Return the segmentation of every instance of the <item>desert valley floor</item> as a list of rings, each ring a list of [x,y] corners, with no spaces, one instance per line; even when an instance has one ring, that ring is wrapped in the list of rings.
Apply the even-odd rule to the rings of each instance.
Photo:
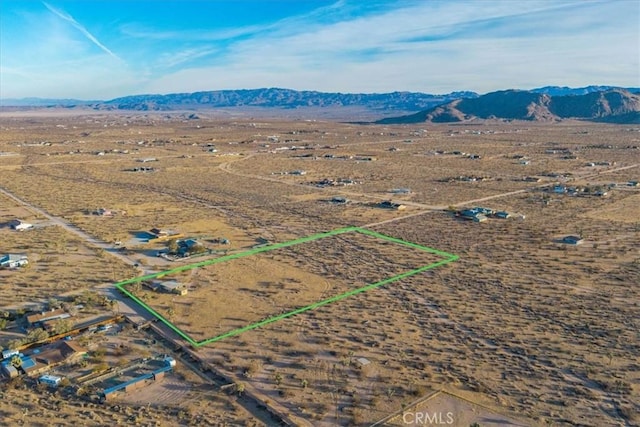
[[[29,263],[0,270],[0,348],[19,349],[26,357],[9,365],[35,362],[31,375],[23,365],[0,383],[0,417],[6,425],[55,426],[290,425],[313,426],[426,425],[479,426],[635,426],[640,421],[640,127],[572,121],[549,123],[487,121],[454,125],[421,124],[392,126],[183,113],[29,112],[0,114],[0,257],[10,254]],[[176,366],[141,386],[109,394],[109,388],[172,359]],[[57,364],[40,355],[63,343],[80,356]],[[277,245],[347,227],[357,230],[282,247]],[[55,389],[35,380],[44,372],[64,379]],[[60,313],[53,323],[28,317],[40,312]],[[333,301],[335,297],[372,284],[377,286]],[[178,332],[199,343],[239,329],[228,337],[196,345]],[[329,300],[324,304],[290,315],[296,309]],[[124,293],[114,284],[143,276],[123,286]]]

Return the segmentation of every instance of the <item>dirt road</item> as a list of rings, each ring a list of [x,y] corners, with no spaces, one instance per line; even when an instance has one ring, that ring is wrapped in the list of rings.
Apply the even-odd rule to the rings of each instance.
[[[1,194],[23,206],[35,214],[46,218],[52,225],[56,225],[77,236],[86,242],[91,246],[102,249],[107,253],[116,258],[129,265],[138,266],[136,261],[118,252],[114,249],[112,244],[102,241],[88,234],[69,222],[59,217],[54,216],[35,206],[19,198],[5,189],[0,187],[0,194]]]

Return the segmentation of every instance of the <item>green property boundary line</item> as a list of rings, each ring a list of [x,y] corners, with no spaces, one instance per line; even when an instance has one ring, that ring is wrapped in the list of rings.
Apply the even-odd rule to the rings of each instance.
[[[435,249],[406,241],[359,227],[346,227],[327,232],[319,233],[289,241],[256,248],[246,251],[183,266],[160,272],[137,277],[116,283],[115,287],[142,307],[194,347],[199,347],[255,329],[286,318],[332,303],[420,273],[458,260],[459,256]],[[434,263],[417,268],[379,281],[299,308],[219,335],[202,341],[196,341],[148,305],[126,289],[126,285],[177,273],[274,250],[351,232],[355,232],[413,248],[439,256],[443,259]]]

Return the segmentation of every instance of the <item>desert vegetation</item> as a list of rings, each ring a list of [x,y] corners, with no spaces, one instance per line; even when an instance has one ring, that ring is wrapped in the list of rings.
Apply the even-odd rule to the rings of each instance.
[[[460,125],[358,125],[308,121],[188,119],[161,114],[96,114],[84,117],[5,117],[0,135],[0,151],[16,152],[0,164],[2,188],[25,203],[1,195],[0,222],[19,218],[39,225],[23,233],[2,227],[2,251],[27,253],[33,261],[26,268],[0,271],[2,295],[8,306],[90,289],[147,272],[155,272],[191,262],[158,260],[154,253],[167,243],[135,241],[136,233],[156,227],[177,230],[187,237],[230,239],[226,254],[352,225],[458,255],[457,261],[194,350],[203,359],[233,379],[236,386],[222,399],[217,391],[195,385],[189,395],[189,414],[206,413],[210,420],[249,422],[246,413],[225,405],[244,393],[254,393],[314,426],[369,425],[440,389],[459,394],[527,425],[558,425],[588,421],[596,426],[638,423],[640,383],[638,356],[640,257],[639,188],[628,184],[640,178],[640,130],[634,127],[569,121],[551,124],[489,121]],[[431,255],[364,236],[343,235],[178,273],[175,278],[189,284],[189,294],[177,296],[135,288],[135,292],[162,315],[199,340],[434,261]],[[100,242],[121,242],[139,270],[29,209],[30,205],[66,222]],[[70,421],[94,414],[119,422],[134,415],[141,422],[152,415],[123,404],[118,412],[66,403]],[[4,392],[15,403],[1,408],[8,420],[26,419],[40,403],[19,385]],[[473,222],[454,217],[456,209],[480,206],[512,213],[511,218]],[[589,192],[553,192],[554,186],[607,189],[605,196]],[[378,203],[387,199],[407,206],[405,210],[380,209]],[[584,238],[580,246],[558,243],[567,234]],[[127,172],[153,157],[152,172]],[[323,180],[349,179],[349,185],[315,186]],[[113,211],[112,217],[91,215],[98,207]],[[197,260],[223,256],[215,250]],[[450,177],[488,177],[481,180],[454,179]],[[169,407],[157,417],[178,411]]]

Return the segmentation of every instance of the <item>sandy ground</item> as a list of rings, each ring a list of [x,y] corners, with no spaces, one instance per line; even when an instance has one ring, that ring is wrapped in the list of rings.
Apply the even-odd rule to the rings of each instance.
[[[639,179],[638,131],[627,127],[570,122],[549,126],[526,123],[467,126],[369,127],[323,122],[208,120],[187,123],[178,117],[102,115],[81,119],[3,117],[0,150],[19,154],[4,158],[0,168],[1,186],[49,214],[77,225],[91,236],[107,243],[156,226],[230,237],[237,251],[255,244],[259,238],[277,242],[349,225],[368,226],[385,234],[460,255],[458,262],[196,350],[200,356],[315,426],[367,425],[398,411],[404,405],[445,386],[507,419],[523,419],[524,425],[575,424],[613,426],[638,424],[640,379],[638,323],[639,241],[637,189],[613,188],[607,197],[574,197],[544,192],[540,186],[557,184],[598,187]],[[201,276],[204,283],[247,277],[253,297],[242,300],[231,286],[229,296],[207,297],[200,310],[177,311],[175,323],[188,322],[216,310],[262,316],[275,301],[269,294],[256,294],[255,281],[282,282],[287,278],[313,283],[309,295],[321,292],[322,278],[335,274],[336,286],[403,264],[388,254],[383,265],[337,245],[302,260],[262,259],[256,263]],[[33,270],[13,272],[5,295],[24,294],[24,302],[37,293],[25,294],[28,284],[43,293],[46,284],[56,283],[49,295],[65,290],[66,283],[99,285],[115,273],[103,268],[104,258],[71,237],[68,245],[56,247],[55,227],[45,227],[32,234],[2,234],[6,241],[33,254],[53,257]],[[526,216],[478,223],[457,220],[441,208],[478,204]],[[78,409],[71,403],[69,419],[88,423],[93,415],[107,416],[97,408]],[[86,217],[85,210],[99,207],[124,210],[129,214],[108,219]],[[141,165],[136,159],[156,156],[153,173],[135,173],[124,170]],[[347,186],[318,188],[314,180],[348,178],[358,183]],[[555,243],[557,236],[583,234],[586,243],[575,247]],[[405,211],[383,210],[372,206],[385,198],[407,204]],[[195,407],[205,411],[207,399],[217,399],[217,391],[191,395]],[[64,265],[63,247],[79,248],[68,255],[84,257],[82,265]],[[5,418],[18,423],[21,405],[3,407]],[[30,411],[45,404],[25,392],[10,399],[32,399]],[[353,202],[339,206],[325,201],[340,194]],[[133,258],[153,268],[142,247]],[[222,420],[226,409],[212,405],[212,419]],[[477,154],[480,159],[441,153],[454,151]],[[459,180],[462,175],[488,178],[479,182]],[[408,195],[391,194],[393,188],[411,188]],[[587,162],[616,162],[610,166],[590,167]],[[565,147],[578,158],[550,151]],[[271,143],[266,135],[280,135],[282,143]],[[303,169],[306,175],[273,175]],[[524,182],[525,176],[538,176],[541,182]],[[376,157],[371,161],[356,160],[353,156]],[[207,323],[202,321],[200,333],[205,337]],[[518,156],[525,156],[531,163],[522,165]],[[286,287],[260,290],[294,291]],[[371,364],[359,366],[362,356]],[[139,419],[151,423],[149,413]]]

